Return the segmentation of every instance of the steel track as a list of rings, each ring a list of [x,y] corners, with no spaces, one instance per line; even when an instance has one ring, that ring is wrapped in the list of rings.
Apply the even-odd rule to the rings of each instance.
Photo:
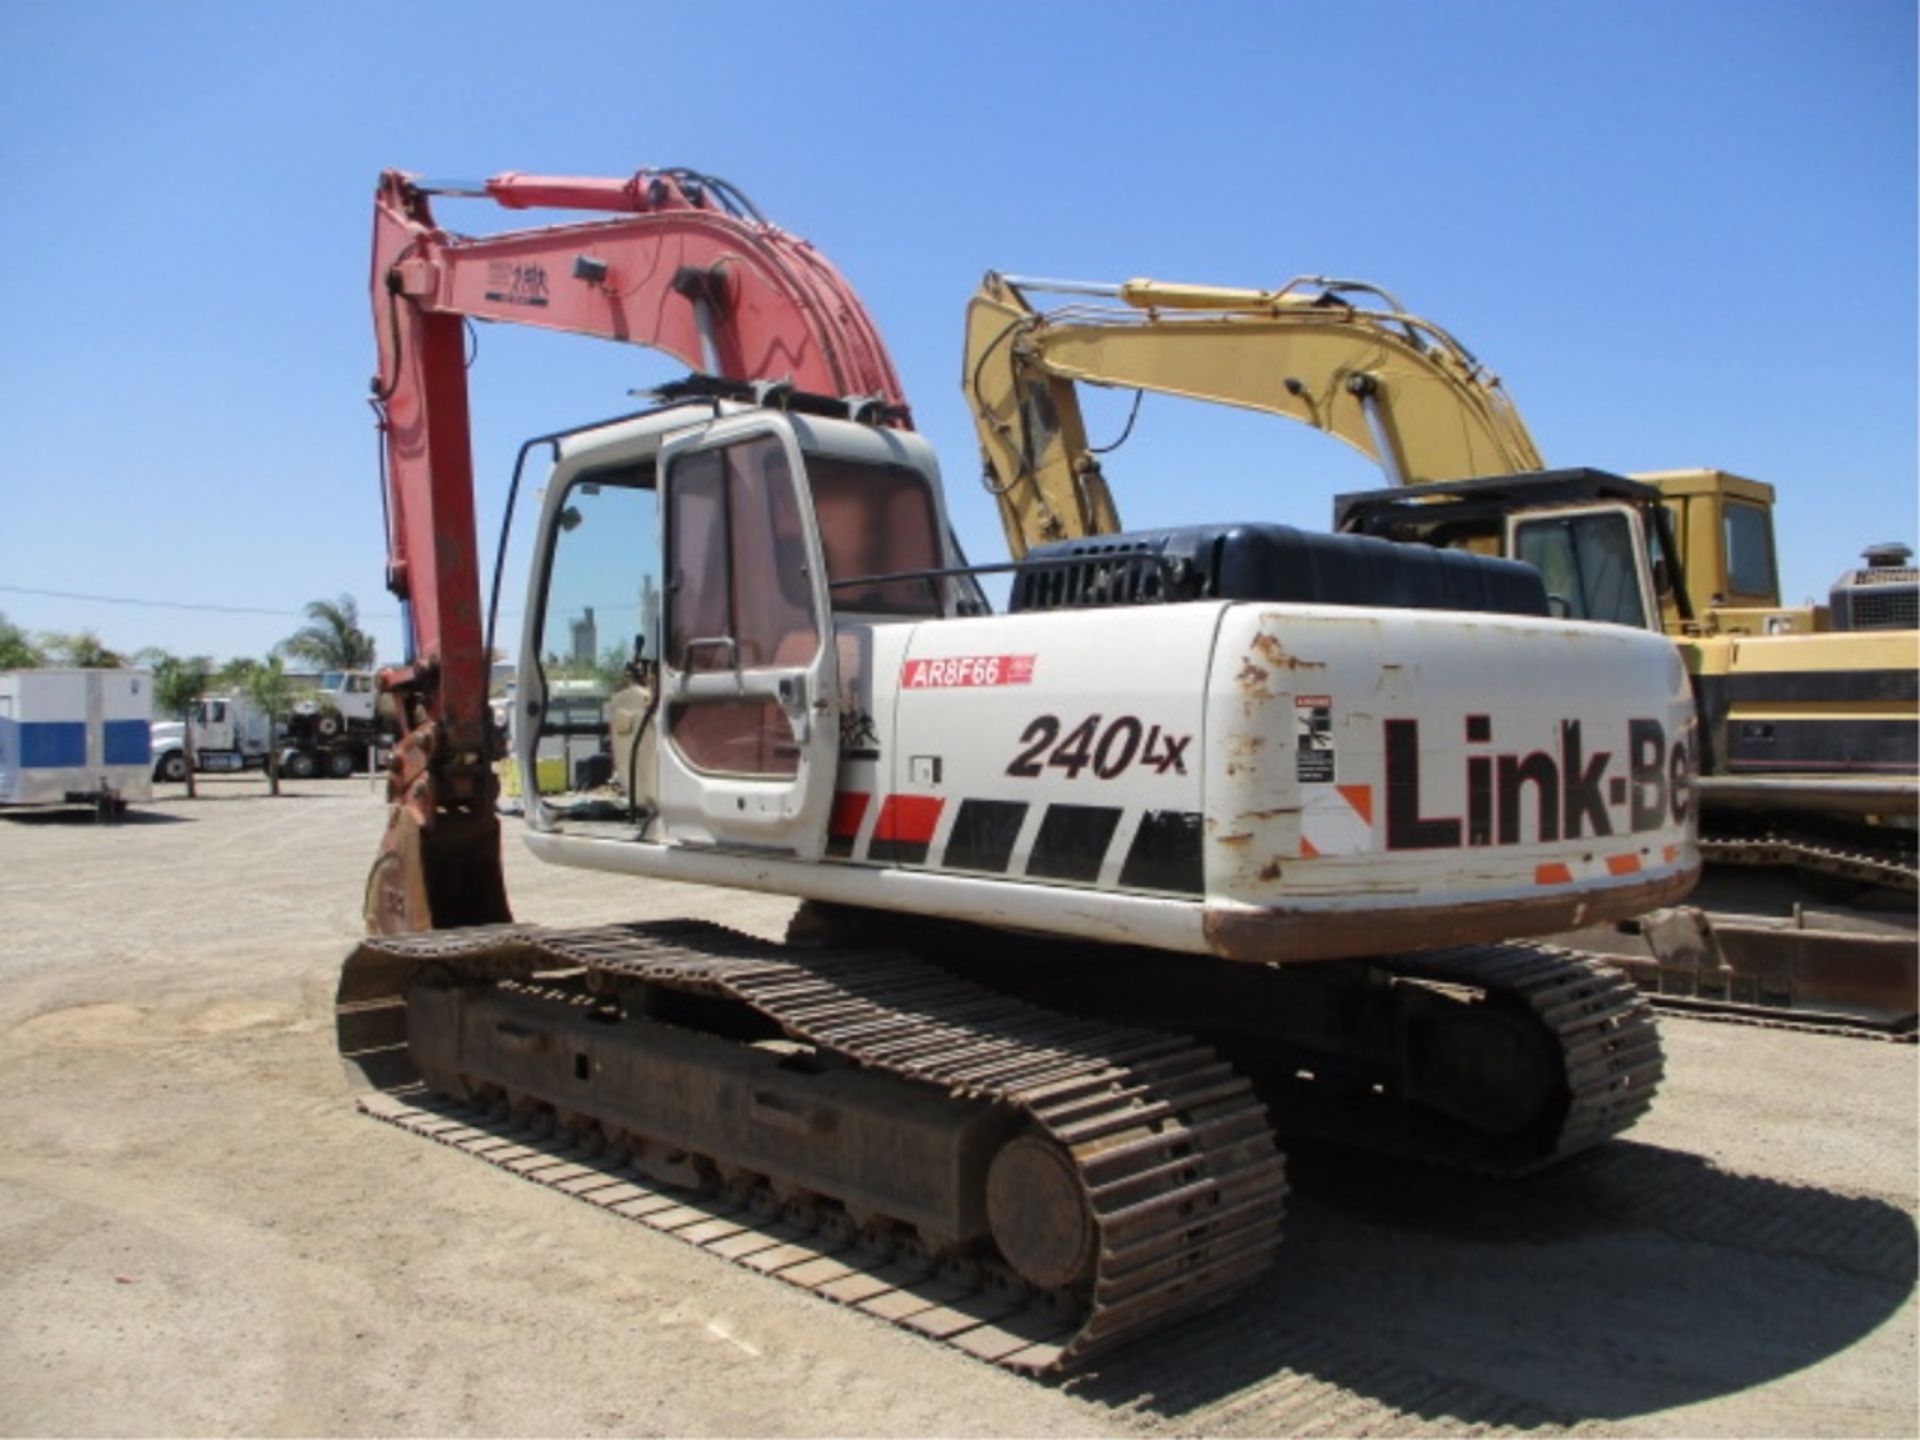
[[[1534,944],[1503,944],[1394,956],[1367,963],[1398,983],[1441,988],[1466,1005],[1499,1006],[1552,1050],[1555,1074],[1545,1078],[1559,1093],[1558,1101],[1520,1129],[1506,1134],[1452,1118],[1422,1103],[1419,1094],[1404,1100],[1386,1072],[1372,1094],[1353,1094],[1351,1086],[1325,1086],[1315,1080],[1269,1079],[1270,1107],[1282,1136],[1307,1137],[1377,1154],[1503,1180],[1537,1174],[1628,1129],[1651,1107],[1665,1070],[1655,1013],[1629,976],[1592,956]],[[1245,1060],[1257,1037],[1222,1039],[1222,1049]],[[1282,1069],[1313,1064],[1311,1054],[1280,1049]],[[1513,1071],[1513,1084],[1532,1073]]]
[[[1487,998],[1523,1007],[1557,1044],[1567,1090],[1567,1105],[1554,1132],[1515,1137],[1446,1136],[1437,1130],[1429,1152],[1402,1149],[1399,1153],[1491,1176],[1511,1178],[1538,1172],[1630,1128],[1651,1106],[1664,1072],[1664,1057],[1654,1013],[1631,978],[1613,966],[1577,952],[1534,944],[1510,944],[1397,956],[1385,966],[1399,977],[1477,989]]]
[[[1279,1240],[1285,1173],[1262,1107],[1248,1085],[1207,1048],[1177,1036],[1061,1016],[973,985],[897,952],[830,949],[796,952],[698,922],[670,922],[564,932],[506,926],[367,941],[348,963],[340,990],[341,1052],[379,1092],[361,1102],[371,1115],[459,1148],[709,1250],[1017,1370],[1041,1373],[1073,1364],[1139,1335],[1221,1303],[1265,1269]],[[426,1097],[404,1049],[404,994],[417,979],[525,981],[556,971],[724,998],[772,1019],[790,1036],[878,1073],[1011,1107],[1070,1157],[1098,1239],[1092,1280],[1070,1291],[1035,1292],[994,1260],[948,1255],[942,1263],[913,1247],[863,1251],[855,1228],[774,1204],[778,1182],[719,1197],[670,1191],[621,1166],[539,1143]]]
[[[1072,1017],[1009,996],[899,952],[841,945],[798,951],[697,922],[672,922],[564,932],[505,926],[366,941],[345,966],[338,1000],[341,1053],[375,1092],[360,1101],[369,1114],[727,1258],[1018,1371],[1051,1372],[1222,1302],[1265,1270],[1279,1241],[1285,1175],[1265,1111],[1249,1086],[1205,1045],[1124,1022]],[[837,1210],[782,1204],[777,1183],[702,1193],[666,1186],[603,1148],[603,1134],[538,1106],[504,1104],[490,1111],[428,1095],[407,1052],[405,995],[413,984],[481,981],[555,993],[559,1005],[623,983],[729,999],[775,1021],[787,1035],[880,1074],[1015,1107],[1071,1156],[1100,1240],[1092,1284],[1039,1293],[991,1255],[932,1255],[924,1245],[880,1243]],[[1380,1153],[1504,1178],[1538,1171],[1629,1128],[1651,1104],[1664,1066],[1651,1006],[1625,975],[1586,956],[1536,945],[1497,945],[1376,961],[1400,983],[1443,988],[1466,1000],[1517,1008],[1557,1049],[1565,1102],[1546,1122],[1517,1135],[1488,1135],[1384,1097],[1320,1104],[1311,1087],[1288,1093],[1281,1122]]]
[[[1789,868],[1802,873],[1873,886],[1910,895],[1920,892],[1920,875],[1912,851],[1893,846],[1872,848],[1838,845],[1815,835],[1786,830],[1769,829],[1753,835],[1701,835],[1701,856],[1708,864],[1766,868]]]
[[[1839,1038],[1911,1045],[1920,1041],[1920,1036],[1910,1019],[1903,1024],[1874,1025],[1855,1016],[1802,1010],[1784,1010],[1685,996],[1650,993],[1646,996],[1656,1010],[1709,1023],[1747,1026],[1753,1028],[1824,1035]]]

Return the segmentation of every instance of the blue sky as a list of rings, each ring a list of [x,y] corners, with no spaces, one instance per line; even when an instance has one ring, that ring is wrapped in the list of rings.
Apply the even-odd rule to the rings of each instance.
[[[1003,550],[958,386],[962,307],[982,271],[1269,286],[1300,272],[1366,277],[1454,332],[1506,380],[1548,462],[1623,471],[1713,465],[1774,483],[1787,598],[1818,597],[1872,540],[1916,541],[1915,7],[1907,0],[1567,3],[808,4],[652,5],[33,3],[0,5],[0,267],[10,292],[0,364],[0,612],[31,630],[94,628],[114,647],[257,655],[295,629],[310,598],[354,594],[389,660],[400,652],[396,605],[385,595],[374,433],[364,397],[373,359],[366,296],[371,188],[383,167],[461,178],[509,171],[612,175],[676,164],[721,174],[834,259],[874,312],[943,467],[959,533],[978,559]],[[1129,524],[1265,518],[1324,528],[1333,494],[1377,483],[1371,466],[1303,427],[1149,397],[1134,439],[1107,464]],[[628,408],[627,390],[674,374],[657,356],[604,343],[483,326],[473,387],[485,550],[521,437]],[[444,203],[442,222],[478,234],[514,221],[488,205]],[[61,591],[221,608],[176,609],[56,599],[29,591]],[[1123,403],[1090,406],[1096,436],[1119,432]]]

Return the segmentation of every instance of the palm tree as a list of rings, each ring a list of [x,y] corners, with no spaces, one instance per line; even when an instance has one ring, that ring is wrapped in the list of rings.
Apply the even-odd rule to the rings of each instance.
[[[191,710],[207,686],[212,669],[210,658],[203,656],[177,657],[155,647],[140,652],[140,658],[149,662],[152,671],[154,700],[163,714],[179,718],[183,723],[183,755],[188,798],[196,797],[195,766],[192,738]]]
[[[228,659],[215,670],[211,681],[217,688],[240,691],[244,690],[252,673],[261,662],[249,656],[239,656]]]
[[[117,668],[123,664],[122,657],[108,648],[96,633],[89,629],[70,633],[51,632],[40,636],[42,646],[49,656],[64,665],[79,668]]]
[[[304,608],[310,622],[277,647],[283,654],[308,663],[322,670],[363,670],[372,668],[376,655],[374,639],[359,627],[356,602],[351,595],[342,595],[335,601],[315,600]]]
[[[271,794],[278,797],[280,790],[278,734],[282,718],[289,708],[290,689],[281,658],[277,655],[269,655],[265,661],[249,663],[242,676],[243,689],[252,704],[268,717],[268,746],[266,762]]]

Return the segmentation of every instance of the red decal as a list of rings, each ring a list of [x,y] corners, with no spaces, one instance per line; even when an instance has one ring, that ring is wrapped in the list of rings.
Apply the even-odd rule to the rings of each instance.
[[[882,805],[873,836],[874,842],[892,841],[910,844],[930,844],[944,804],[943,797],[899,795],[889,795]]]
[[[871,799],[869,794],[858,792],[837,792],[834,798],[830,819],[829,835],[834,838],[853,839],[857,834]]]
[[[1634,854],[1607,856],[1606,865],[1609,873],[1616,876],[1629,875],[1641,871],[1641,862],[1638,856]]]
[[[994,655],[909,660],[903,669],[902,683],[904,688],[965,688],[1025,685],[1032,683],[1036,659],[1034,655]]]
[[[1561,862],[1537,865],[1535,875],[1535,884],[1540,885],[1559,885],[1570,884],[1573,878],[1569,867]]]

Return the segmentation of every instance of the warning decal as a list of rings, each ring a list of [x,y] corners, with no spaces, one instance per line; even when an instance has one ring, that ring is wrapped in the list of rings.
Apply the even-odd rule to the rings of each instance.
[[[1325,695],[1299,695],[1295,697],[1297,778],[1300,783],[1331,784],[1336,781],[1335,753],[1332,726],[1332,699]]]

